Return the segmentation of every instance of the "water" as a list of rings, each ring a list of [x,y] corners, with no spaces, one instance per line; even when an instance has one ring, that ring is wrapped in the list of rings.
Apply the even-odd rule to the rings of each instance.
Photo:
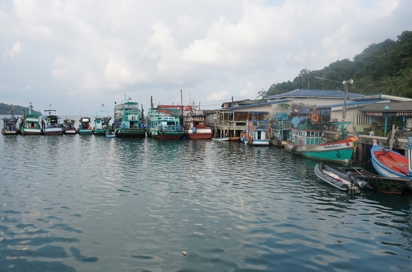
[[[393,196],[372,192],[349,194],[340,192],[316,178],[312,170],[316,162],[295,156],[275,147],[251,147],[235,142],[193,141],[160,141],[152,139],[108,139],[104,137],[72,135],[56,136],[0,136],[0,254],[0,271],[317,271],[389,271],[410,270],[412,266],[412,196]]]

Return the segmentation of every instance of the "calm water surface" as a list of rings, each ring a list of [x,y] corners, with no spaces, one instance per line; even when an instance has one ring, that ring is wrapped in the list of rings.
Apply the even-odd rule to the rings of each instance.
[[[412,197],[384,195],[376,192],[349,194],[340,192],[316,178],[312,170],[316,162],[295,156],[275,147],[252,147],[232,142],[196,141],[161,141],[150,139],[108,139],[96,136],[0,136],[0,271],[259,271],[410,271],[412,264]]]

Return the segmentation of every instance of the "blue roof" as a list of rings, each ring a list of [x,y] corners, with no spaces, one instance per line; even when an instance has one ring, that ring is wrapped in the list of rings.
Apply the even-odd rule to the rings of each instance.
[[[335,98],[339,98],[343,99],[345,97],[345,93],[344,91],[334,90],[310,90],[298,89],[292,91],[276,95],[268,96],[264,98],[269,99],[277,99],[281,98],[298,97],[318,97]],[[363,98],[364,96],[360,94],[348,93],[348,97],[349,99],[358,98]]]
[[[370,100],[352,101],[347,101],[346,105],[348,106],[363,105],[367,105],[376,103],[381,102],[382,102],[382,99],[378,100],[374,99],[376,100]],[[331,108],[338,107],[343,107],[344,103],[342,103],[344,102],[340,103],[329,105]]]
[[[262,106],[275,104],[279,104],[284,103],[292,101],[288,99],[280,99],[282,100],[270,101],[271,102],[255,103],[246,105],[230,107],[223,108],[220,110],[229,110],[236,109],[249,108]]]

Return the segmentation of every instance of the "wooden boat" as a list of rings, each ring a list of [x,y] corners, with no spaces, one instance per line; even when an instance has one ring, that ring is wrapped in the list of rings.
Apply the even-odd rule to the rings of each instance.
[[[92,135],[93,133],[93,131],[91,125],[91,119],[88,117],[81,117],[79,121],[79,127],[77,131],[79,135]]]
[[[410,184],[411,180],[404,178],[384,177],[370,172],[360,167],[339,167],[338,169],[345,173],[350,173],[349,178],[355,178],[363,180],[367,182],[372,186],[374,190],[387,194],[401,194]]]
[[[286,141],[285,148],[287,150],[294,154],[300,155],[309,158],[322,161],[326,161],[343,164],[350,162],[352,158],[357,142],[357,137],[349,137],[346,128],[352,122],[333,122],[334,125],[340,129],[342,135],[337,135],[339,140],[326,142],[323,133],[325,128],[324,124],[320,122],[320,118],[316,111],[316,107],[314,107],[313,112],[310,116],[297,116],[291,119],[291,139]]]
[[[106,135],[106,134],[110,129],[110,121],[112,117],[110,116],[109,111],[104,111],[102,110],[97,112],[93,122],[94,122],[93,133],[95,135]]]
[[[321,179],[336,188],[343,191],[353,190],[368,189],[374,188],[367,182],[356,177],[348,177],[348,174],[335,168],[329,166],[322,163],[315,164],[314,170],[315,174]]]
[[[145,137],[145,127],[143,115],[143,110],[139,110],[139,104],[129,98],[124,100],[119,104],[115,105],[114,110],[114,119],[113,128],[115,132],[117,137]]]
[[[42,134],[42,130],[40,124],[40,118],[41,114],[39,112],[35,112],[31,103],[30,102],[29,111],[27,114],[23,109],[23,115],[21,119],[20,127],[20,131],[22,135],[40,135]]]
[[[147,118],[147,132],[148,136],[157,139],[178,139],[182,137],[184,133],[182,126],[180,124],[180,110],[173,108],[150,108]]]
[[[412,179],[412,167],[411,163],[412,151],[412,137],[408,137],[408,145],[404,146],[407,148],[407,156],[403,156],[403,155],[397,152],[378,144],[376,139],[373,140],[373,145],[371,149],[371,158],[372,164],[376,171],[381,175],[387,177]],[[407,188],[412,191],[412,181]]]
[[[77,134],[77,130],[75,126],[75,120],[66,118],[67,119],[63,120],[64,132],[64,134],[69,135],[73,135]]]
[[[45,117],[44,115],[41,122],[43,131],[43,135],[63,135],[64,130],[64,126],[59,122],[60,118],[56,115],[56,110],[48,109],[49,110],[45,110]]]
[[[14,116],[14,110],[13,105],[11,110],[10,110],[8,115],[2,119],[3,121],[2,135],[15,135],[19,134],[20,131],[17,123],[18,119],[19,118]]]
[[[188,112],[183,116],[184,130],[184,134],[187,138],[192,139],[210,139],[212,136],[212,130],[210,126],[208,126],[208,124],[206,116],[203,111],[204,110],[193,110],[189,112]]]
[[[254,112],[250,119],[248,113],[248,119],[246,123],[245,128],[240,135],[240,139],[243,143],[251,145],[269,145],[269,137],[270,139],[269,130],[269,122],[262,113]]]

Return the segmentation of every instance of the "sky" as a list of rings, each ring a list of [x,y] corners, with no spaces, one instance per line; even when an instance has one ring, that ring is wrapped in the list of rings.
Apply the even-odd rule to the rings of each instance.
[[[0,0],[0,103],[28,106],[31,101],[35,110],[56,109],[58,114],[75,115],[93,115],[101,109],[112,111],[114,104],[130,98],[144,106],[146,113],[152,97],[155,106],[159,104],[194,104],[203,109],[218,109],[224,101],[248,99],[256,99],[259,91],[266,90],[273,84],[294,79],[302,69],[319,70],[338,60],[352,59],[371,44],[382,42],[387,39],[395,40],[403,31],[412,29],[412,0],[272,0],[243,0],[152,0],[148,1],[132,0],[52,0],[48,1],[16,0]]]

